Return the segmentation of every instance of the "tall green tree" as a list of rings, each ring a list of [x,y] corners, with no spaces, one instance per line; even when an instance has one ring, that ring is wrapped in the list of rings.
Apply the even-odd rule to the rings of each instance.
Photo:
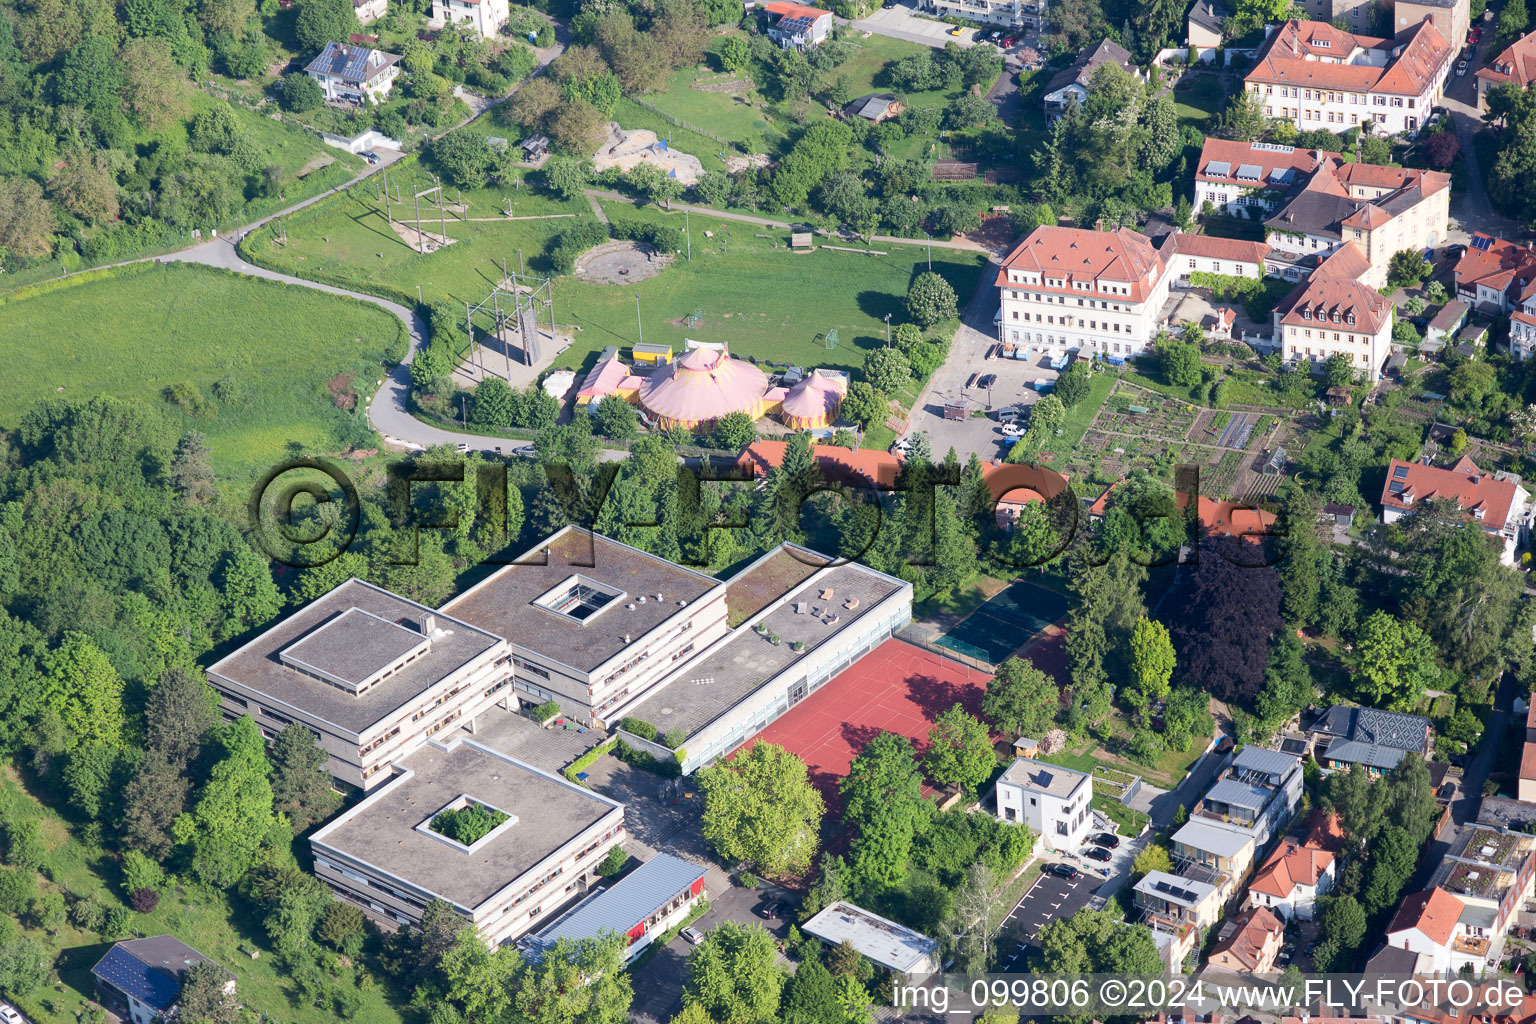
[[[307,727],[297,723],[290,723],[278,735],[272,746],[269,757],[272,769],[271,782],[275,810],[287,816],[297,833],[301,833],[330,814],[338,803],[327,768],[329,756],[316,742],[313,734]]]
[[[123,681],[104,652],[85,633],[67,632],[58,647],[45,658],[42,698],[44,707],[57,714],[65,729],[66,748],[93,741],[116,747],[123,743],[124,715],[122,704]]]
[[[777,953],[772,936],[759,926],[725,921],[710,931],[688,956],[684,1004],[702,1006],[717,1024],[767,1024],[777,1021],[785,978],[777,963]]]
[[[815,853],[819,824],[825,808],[820,794],[810,783],[805,763],[799,757],[773,744],[758,742],[746,751],[702,770],[697,776],[705,798],[700,831],[722,859],[728,862],[752,864],[762,873],[773,875],[808,868]]]
[[[982,706],[983,713],[1001,733],[1010,735],[1040,737],[1055,723],[1059,710],[1059,687],[1054,679],[1025,658],[1011,657],[1002,663],[988,683]]]
[[[260,849],[273,840],[276,830],[288,828],[285,821],[275,814],[264,741],[254,721],[248,715],[224,727],[219,739],[220,757],[211,768],[207,782],[198,790],[191,810],[177,818],[173,827],[173,838],[188,849],[194,872],[206,883],[222,889],[234,883],[252,866]]]
[[[844,804],[843,823],[855,832],[850,855],[853,887],[869,899],[896,885],[905,873],[914,836],[919,830],[929,808],[922,797],[922,783],[913,747],[907,738],[884,730],[868,742],[852,762],[848,774],[839,785]]]
[[[998,765],[987,727],[957,703],[938,717],[928,736],[929,745],[924,757],[924,767],[931,779],[943,786],[955,786],[967,792],[974,792]]]

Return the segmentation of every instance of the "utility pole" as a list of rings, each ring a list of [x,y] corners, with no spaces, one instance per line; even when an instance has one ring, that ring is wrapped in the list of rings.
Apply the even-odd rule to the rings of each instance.
[[[419,253],[425,253],[424,242],[424,236],[421,230],[421,222],[419,206],[419,194],[414,197],[415,209],[415,228],[418,234],[418,240],[417,247]]]
[[[637,319],[637,326],[639,333],[639,342],[643,344],[643,322],[641,321],[640,302],[640,297],[638,293],[633,293],[636,301]]]
[[[887,313],[884,317],[884,319],[886,330],[887,342],[886,347],[888,350],[891,346],[890,327],[891,314]]]
[[[519,274],[520,278],[525,275],[524,259],[523,255],[523,251],[520,246],[517,251],[519,255],[519,265],[520,269]]]
[[[448,238],[446,234],[446,215],[444,197],[441,187],[440,179],[434,176],[434,181],[437,188],[437,197],[440,215],[440,225],[442,244],[445,248],[448,243]]]
[[[691,263],[691,229],[689,219],[689,210],[685,206],[685,234],[687,241],[687,258]]]
[[[418,292],[418,304],[424,304],[422,293],[422,287],[419,282],[417,286]]]
[[[925,231],[925,238],[927,245],[927,268],[930,273],[932,271],[931,252],[931,237]]]

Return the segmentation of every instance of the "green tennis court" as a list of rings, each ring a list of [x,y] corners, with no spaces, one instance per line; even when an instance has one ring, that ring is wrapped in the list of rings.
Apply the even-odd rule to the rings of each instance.
[[[950,631],[934,641],[935,645],[997,664],[1031,640],[1046,627],[1064,615],[1068,604],[1065,597],[1049,589],[1031,583],[1019,582],[1011,585],[987,601]]]

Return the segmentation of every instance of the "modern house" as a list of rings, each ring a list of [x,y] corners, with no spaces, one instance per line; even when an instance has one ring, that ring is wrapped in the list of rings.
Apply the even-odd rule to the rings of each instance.
[[[537,932],[524,936],[517,944],[528,956],[538,957],[561,940],[578,942],[610,932],[626,936],[628,942],[625,963],[632,962],[659,936],[676,926],[694,907],[707,898],[704,868],[667,853],[658,853],[611,887],[599,891]]]
[[[803,50],[818,45],[826,39],[832,27],[833,17],[830,11],[783,0],[770,0],[759,7],[770,17],[767,33],[770,39],[783,49]]]
[[[483,38],[491,39],[508,23],[510,15],[510,0],[432,0],[431,24],[438,27],[453,23],[467,25]]]
[[[920,0],[919,9],[940,17],[956,17],[967,21],[1021,31],[1038,30],[1043,27],[1043,18],[1050,0]]]
[[[1432,748],[1430,721],[1422,716],[1378,709],[1334,705],[1317,716],[1305,729],[1311,753],[1325,771],[1345,769],[1358,764],[1373,775],[1395,768],[1405,753],[1413,753],[1427,758]]]
[[[1154,870],[1138,880],[1133,890],[1132,901],[1141,921],[1150,931],[1164,966],[1172,973],[1180,973],[1201,940],[1205,931],[1219,919],[1223,902],[1213,876],[1196,871],[1180,875]]]
[[[1027,758],[1017,758],[1000,777],[995,787],[998,818],[1009,823],[1024,824],[1039,835],[1046,850],[1074,853],[1085,841],[1092,822],[1092,777],[1085,773]]]
[[[1177,870],[1184,875],[1203,868],[1221,880],[1218,884],[1224,899],[1253,864],[1257,852],[1253,833],[1230,828],[1208,818],[1192,817],[1173,834],[1171,853]]]
[[[1292,755],[1249,745],[1238,753],[1222,778],[1217,780],[1194,807],[1189,820],[1210,820],[1251,835],[1257,847],[1263,847],[1281,830],[1300,801],[1303,788],[1303,771],[1300,759]]]
[[[175,1018],[185,973],[193,965],[215,962],[168,933],[156,936],[116,942],[91,969],[98,1000],[104,1008],[121,1020],[133,1024],[146,1024]],[[233,994],[237,982],[230,975],[225,989]]]
[[[1398,460],[1391,461],[1381,496],[1384,522],[1389,524],[1413,513],[1418,504],[1428,499],[1449,500],[1471,516],[1484,533],[1498,540],[1503,548],[1502,559],[1505,564],[1514,564],[1516,547],[1527,537],[1531,518],[1530,496],[1521,485],[1519,477],[1510,473],[1484,471],[1468,456],[1463,456],[1448,468]]]
[[[1455,270],[1456,292],[1459,299],[1478,311],[1488,313],[1508,313],[1524,309],[1526,302],[1536,296],[1536,246],[1518,244],[1477,232],[1472,235],[1469,246],[1458,261]]]
[[[400,56],[364,47],[330,42],[305,68],[306,73],[321,86],[326,102],[333,105],[379,103],[387,97],[399,72]]]
[[[1527,33],[1511,44],[1476,71],[1479,113],[1487,113],[1487,93],[1499,84],[1511,83],[1524,90],[1536,79],[1536,34]]]
[[[1208,968],[1246,974],[1266,974],[1274,970],[1277,958],[1284,943],[1285,921],[1265,907],[1250,907],[1222,925],[1207,961]]]
[[[521,937],[546,916],[584,893],[598,877],[598,867],[608,851],[625,839],[623,805],[576,784],[458,736],[445,745],[432,740],[395,764],[391,780],[317,830],[310,838],[315,874],[338,895],[384,927],[418,926],[428,902],[444,899],[492,945]],[[458,811],[471,804],[490,810],[502,821],[468,846],[434,828],[443,812]]]
[[[1041,350],[1055,357],[1070,353],[1103,357],[1117,363],[1144,352],[1156,336],[1170,284],[1171,243],[1165,235],[1161,248],[1145,235],[1126,229],[1101,231],[1045,225],[1035,228],[1004,260],[996,281],[1000,291],[999,340]]]
[[[858,952],[874,964],[901,977],[939,972],[938,941],[846,901],[839,901],[828,906],[800,926],[802,931],[834,947],[846,941]]]
[[[1291,20],[1270,35],[1245,83],[1247,92],[1261,103],[1266,116],[1290,120],[1300,131],[1322,128],[1339,133],[1351,127],[1369,128],[1389,135],[1418,130],[1443,95],[1444,84],[1456,50],[1430,20],[1405,29],[1391,40],[1352,34],[1326,22]]]
[[[1431,889],[1448,893],[1463,905],[1457,919],[1458,929],[1449,949],[1458,966],[1468,958],[1476,958],[1475,967],[1480,970],[1501,961],[1506,933],[1530,895],[1536,871],[1536,836],[1496,823],[1484,823],[1481,807],[1478,822],[1461,827],[1428,882]]]
[[[1047,121],[1052,123],[1063,114],[1071,101],[1082,107],[1088,95],[1088,89],[1095,71],[1099,66],[1110,63],[1117,64],[1138,78],[1143,77],[1129,51],[1113,41],[1106,39],[1092,47],[1084,49],[1072,65],[1054,75],[1046,85],[1042,100]]]
[[[1310,920],[1314,917],[1316,900],[1331,889],[1335,876],[1335,855],[1331,851],[1293,840],[1286,840],[1276,847],[1248,884],[1245,900],[1245,907],[1261,907],[1272,910],[1285,920]]]

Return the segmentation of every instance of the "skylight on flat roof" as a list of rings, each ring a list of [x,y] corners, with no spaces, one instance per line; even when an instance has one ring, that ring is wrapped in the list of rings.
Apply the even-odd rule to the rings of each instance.
[[[531,603],[579,622],[584,623],[626,596],[624,591],[602,585],[587,577],[578,574],[570,577]]]

